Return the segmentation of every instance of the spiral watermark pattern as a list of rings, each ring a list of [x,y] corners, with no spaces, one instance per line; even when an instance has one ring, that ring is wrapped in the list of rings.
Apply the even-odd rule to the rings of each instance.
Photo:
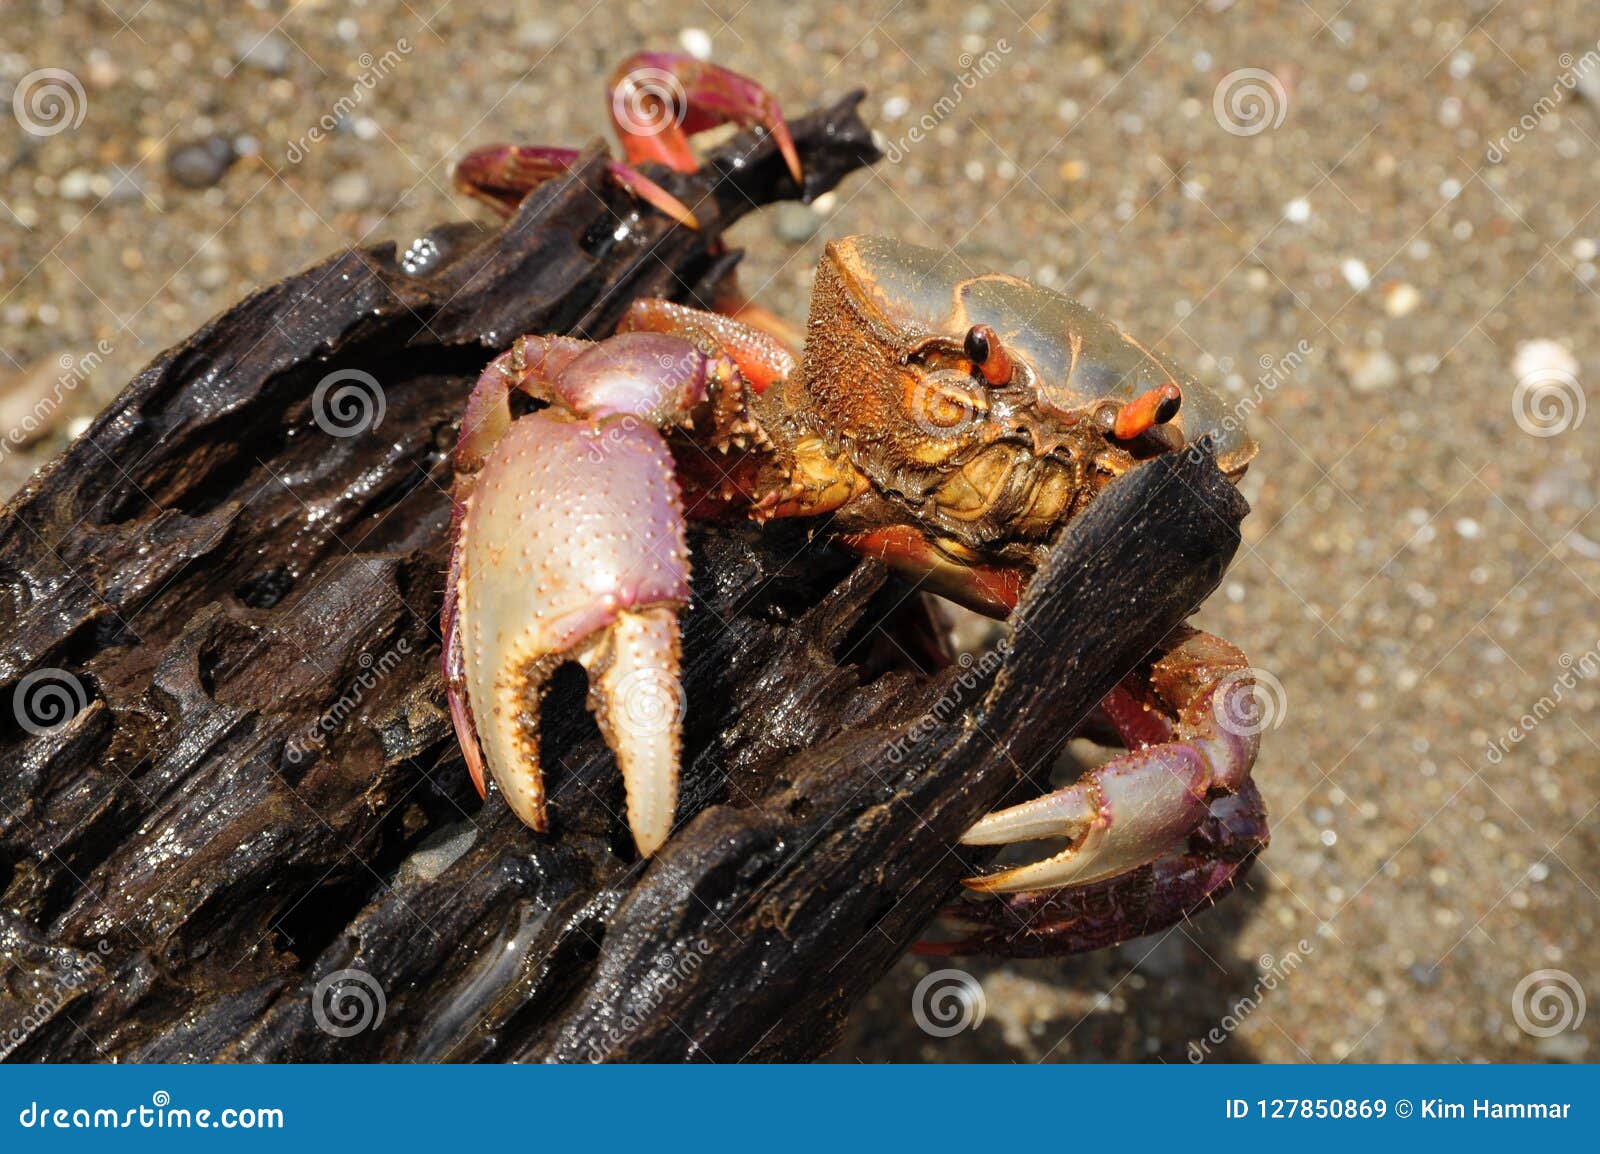
[[[1525,375],[1518,381],[1513,393],[1512,405],[1514,420],[1522,431],[1536,437],[1547,438],[1578,428],[1586,415],[1586,395],[1577,378],[1565,370],[1554,367],[1543,367]]]
[[[919,1028],[932,1037],[950,1037],[981,1025],[986,1013],[986,999],[981,984],[967,971],[951,968],[932,971],[919,981],[912,994],[912,1015]]]
[[[1232,672],[1221,679],[1213,696],[1213,712],[1222,729],[1237,736],[1253,736],[1280,727],[1287,714],[1287,693],[1281,681],[1268,671],[1253,667]]]
[[[1515,987],[1511,1000],[1513,1016],[1518,1026],[1528,1035],[1539,1038],[1546,1038],[1580,1027],[1586,1015],[1586,998],[1582,986],[1572,974],[1558,969],[1540,969],[1527,974]]]
[[[48,736],[63,728],[88,706],[89,696],[82,682],[74,675],[62,669],[53,667],[33,671],[19,680],[13,695],[14,714],[20,727],[34,736]]]
[[[682,720],[687,710],[686,694],[675,677],[657,669],[638,669],[617,680],[610,699],[620,711],[620,720],[630,731],[641,734],[660,734]]]
[[[360,969],[343,969],[326,975],[315,985],[312,997],[312,1014],[318,1028],[332,1036],[342,1038],[350,1037],[378,1027],[386,1014],[386,998],[382,987],[372,975]]]
[[[375,429],[381,424],[386,411],[386,398],[382,386],[372,374],[357,369],[342,369],[324,376],[314,390],[312,398],[313,419],[319,428],[333,437],[347,438]]]
[[[930,437],[938,439],[958,438],[981,422],[985,415],[985,410],[972,375],[961,370],[945,369],[929,373],[915,384],[907,401],[909,415],[918,428]]]
[[[22,77],[13,92],[12,105],[15,118],[24,131],[36,137],[47,137],[81,126],[87,113],[87,99],[83,85],[72,72],[54,67],[35,70]]]
[[[1288,96],[1283,84],[1272,72],[1257,68],[1244,68],[1229,73],[1218,83],[1213,96],[1213,113],[1219,125],[1231,135],[1247,137],[1281,126],[1287,114]]]
[[[629,72],[612,91],[612,115],[620,131],[631,136],[654,136],[682,123],[687,111],[687,99],[683,86],[676,76],[664,69],[647,66]]]

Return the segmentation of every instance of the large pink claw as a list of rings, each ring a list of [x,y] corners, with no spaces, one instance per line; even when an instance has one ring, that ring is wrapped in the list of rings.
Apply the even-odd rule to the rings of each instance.
[[[539,746],[540,703],[545,684],[560,663],[576,659],[589,672],[591,708],[625,778],[629,824],[641,855],[649,856],[668,839],[675,811],[683,694],[679,684],[678,611],[687,603],[689,570],[682,502],[670,452],[658,427],[673,423],[706,398],[710,373],[733,371],[679,338],[640,332],[593,345],[556,338],[526,338],[486,370],[468,406],[457,460],[461,508],[445,622],[452,714],[471,767],[478,744],[484,763],[519,818],[539,831],[548,827]],[[506,400],[509,389],[524,388],[550,406],[512,422]]]
[[[559,662],[575,657],[587,666],[592,680],[591,703],[628,786],[629,824],[644,855],[666,841],[675,808],[679,714],[677,610],[688,601],[688,567],[681,504],[669,454],[657,429],[622,417],[579,423],[540,412],[514,422],[478,476],[464,525],[459,624],[468,692],[486,763],[514,811],[526,823],[542,830],[546,822],[538,740],[539,701],[546,680]]]

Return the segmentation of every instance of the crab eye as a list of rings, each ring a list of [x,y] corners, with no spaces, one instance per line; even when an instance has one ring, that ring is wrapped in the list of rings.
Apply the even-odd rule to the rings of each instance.
[[[973,325],[965,337],[963,348],[968,358],[991,386],[998,386],[1008,384],[1013,374],[1013,362],[994,332],[988,325]]]
[[[1113,434],[1120,439],[1130,439],[1140,435],[1157,425],[1165,424],[1175,419],[1181,407],[1182,397],[1181,389],[1173,382],[1149,390],[1133,400],[1122,405],[1116,412]]]
[[[988,359],[992,345],[992,330],[982,324],[971,327],[965,338],[964,347],[967,356],[976,365],[981,365]]]

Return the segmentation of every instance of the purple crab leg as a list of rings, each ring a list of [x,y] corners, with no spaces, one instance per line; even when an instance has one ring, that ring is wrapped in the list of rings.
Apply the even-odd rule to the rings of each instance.
[[[567,172],[582,154],[578,149],[543,146],[492,145],[475,150],[462,159],[455,168],[454,182],[460,190],[488,204],[504,217],[513,214],[527,194],[539,185]],[[669,217],[697,231],[701,226],[694,213],[679,199],[632,167],[613,160],[607,160],[607,172],[616,183]]]

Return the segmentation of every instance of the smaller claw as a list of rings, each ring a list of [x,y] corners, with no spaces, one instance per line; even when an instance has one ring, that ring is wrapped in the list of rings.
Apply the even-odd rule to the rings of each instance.
[[[1073,785],[981,818],[961,840],[968,845],[993,845],[1046,838],[1067,838],[1069,848],[1045,860],[964,881],[965,886],[983,892],[1016,892],[1057,887],[1083,887],[1124,874],[1167,856],[1203,823],[1215,799],[1245,789],[1260,746],[1260,727],[1249,724],[1256,682],[1242,652],[1218,638],[1188,628],[1174,638],[1168,650],[1141,675],[1153,697],[1171,711],[1170,719],[1144,707],[1139,699],[1120,689],[1103,700],[1100,712],[1119,731],[1131,751],[1087,773]]]
[[[1200,751],[1187,743],[1169,743],[1124,755],[1088,775],[1084,782],[984,817],[961,839],[965,845],[995,845],[1042,838],[1069,837],[1074,842],[1066,851],[1039,862],[963,881],[964,885],[981,892],[1011,892],[1090,883],[1120,874],[1158,858],[1202,821],[1207,811],[1205,792],[1212,773]]]
[[[942,912],[960,938],[916,943],[915,952],[929,956],[983,955],[1014,957],[1049,957],[1098,950],[1137,937],[1160,932],[1218,902],[1245,880],[1257,856],[1270,843],[1265,806],[1253,782],[1246,781],[1240,792],[1213,799],[1206,819],[1177,851],[1133,871],[1087,885],[1008,895],[994,899],[962,902]]]

